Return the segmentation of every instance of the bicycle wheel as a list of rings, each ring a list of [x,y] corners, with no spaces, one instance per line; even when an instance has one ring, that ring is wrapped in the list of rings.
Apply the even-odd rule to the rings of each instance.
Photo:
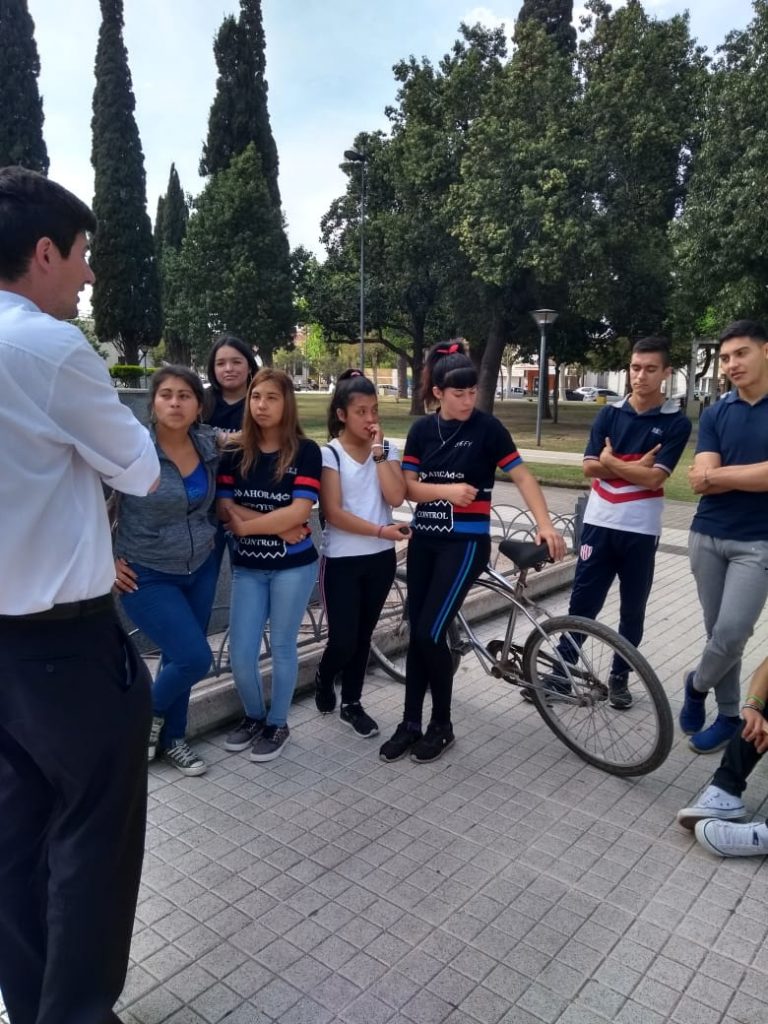
[[[371,645],[371,656],[389,676],[399,682],[404,683],[406,676],[406,658],[410,635],[408,615],[406,585],[404,580],[396,578],[385,603]],[[457,671],[461,658],[461,652],[459,644],[460,634],[457,624],[453,621],[447,629],[447,641],[451,652],[453,673]]]
[[[630,643],[602,623],[574,616],[562,616],[546,620],[528,636],[523,653],[524,678],[535,685],[528,692],[547,725],[567,746],[587,762],[617,776],[633,776],[647,774],[661,765],[669,753],[673,736],[673,723],[668,699],[650,664]],[[617,710],[608,701],[608,682],[615,654],[620,656],[630,668],[629,687],[632,696],[631,708]]]

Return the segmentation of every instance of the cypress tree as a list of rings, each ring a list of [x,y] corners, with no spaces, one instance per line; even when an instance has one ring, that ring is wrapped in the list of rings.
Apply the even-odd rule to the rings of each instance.
[[[217,92],[210,111],[208,133],[200,163],[200,175],[208,176],[227,168],[233,158],[243,152],[251,141],[255,144],[272,201],[276,209],[280,209],[280,196],[278,184],[278,156],[268,114],[265,45],[260,0],[240,0],[240,13],[237,20],[232,16],[225,17],[214,42],[214,53],[218,70]]]
[[[34,36],[34,23],[28,9],[27,0],[1,0],[0,5],[0,94],[2,100],[0,107],[0,166],[20,165],[44,174],[48,173],[49,161],[43,135],[43,109],[37,81],[40,71],[40,63]]]
[[[174,164],[171,164],[167,193],[159,198],[154,236],[160,271],[163,310],[165,315],[164,339],[167,359],[173,363],[188,365],[191,361],[191,345],[172,325],[178,317],[175,307],[178,301],[178,290],[173,286],[174,271],[178,258],[178,254],[187,231],[189,208]]]
[[[572,24],[573,16],[573,0],[524,0],[518,15],[517,24],[527,21],[535,21],[541,24],[547,34],[553,37],[560,51],[570,56],[574,56],[576,49],[576,31]]]
[[[96,56],[92,127],[92,163],[95,174],[95,193],[93,207],[100,225],[92,243],[92,263],[96,279],[93,291],[93,309],[96,332],[99,340],[113,342],[127,363],[138,364],[138,349],[158,343],[161,331],[160,286],[150,221],[146,209],[146,186],[143,153],[134,114],[135,104],[126,48],[123,41],[123,0],[100,0],[102,18]]]

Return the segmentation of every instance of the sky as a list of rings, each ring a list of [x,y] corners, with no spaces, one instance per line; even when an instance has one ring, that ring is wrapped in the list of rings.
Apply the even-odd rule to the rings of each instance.
[[[359,131],[387,130],[385,107],[395,101],[396,87],[391,66],[412,54],[436,62],[450,49],[462,21],[504,26],[511,35],[521,0],[490,0],[484,7],[463,0],[262,0],[271,122],[280,158],[280,186],[291,246],[303,245],[322,256],[318,226],[331,201],[345,190],[345,179],[338,166]],[[171,163],[175,162],[184,191],[197,195],[204,183],[196,174],[217,78],[211,43],[224,16],[239,11],[239,0],[124,0],[126,44],[136,100],[136,116],[145,158],[148,210],[153,220],[159,195],[165,192]],[[90,203],[93,195],[90,130],[94,62],[100,17],[99,0],[28,0],[41,62],[40,86],[45,114],[44,132],[50,160],[49,175]],[[712,53],[731,29],[745,28],[752,16],[751,0],[645,0],[645,9],[659,19],[690,9],[692,34]]]

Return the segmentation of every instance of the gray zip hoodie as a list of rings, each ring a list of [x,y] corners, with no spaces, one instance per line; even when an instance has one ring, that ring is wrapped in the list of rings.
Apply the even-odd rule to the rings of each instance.
[[[189,574],[201,566],[212,551],[216,525],[213,507],[216,490],[216,474],[220,455],[215,440],[215,429],[207,425],[195,425],[190,428],[190,437],[205,467],[208,483],[206,495],[190,506],[182,477],[178,469],[157,444],[153,430],[152,435],[160,462],[161,472],[158,488],[147,496],[119,495],[114,555],[157,571],[173,574]]]

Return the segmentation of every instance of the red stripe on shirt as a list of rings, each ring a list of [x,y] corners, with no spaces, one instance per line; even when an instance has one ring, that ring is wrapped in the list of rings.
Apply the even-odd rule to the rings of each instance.
[[[491,505],[491,501],[477,501],[466,506],[460,507],[454,506],[454,514],[462,515],[465,514],[482,514],[488,516],[490,513]]]
[[[310,487],[319,490],[320,484],[319,479],[296,475],[294,486],[301,486]]]
[[[618,504],[652,498],[663,498],[664,494],[663,488],[655,490],[648,489],[618,494],[603,488],[600,481],[595,481],[594,488],[602,499],[612,504]]]

